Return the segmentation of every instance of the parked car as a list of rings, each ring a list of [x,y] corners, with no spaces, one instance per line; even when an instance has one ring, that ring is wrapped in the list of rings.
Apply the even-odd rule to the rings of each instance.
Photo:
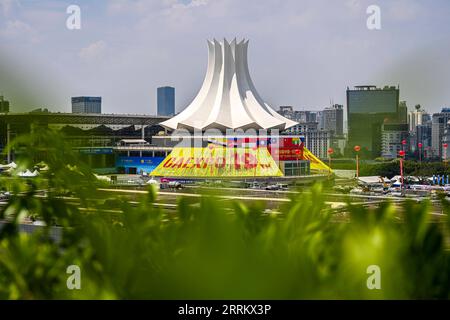
[[[183,186],[180,182],[176,181],[172,181],[168,183],[169,187],[169,188],[176,189],[182,189],[183,187]]]
[[[249,183],[247,186],[247,188],[254,189],[261,189],[261,184],[257,182],[251,182],[253,183]]]
[[[285,184],[276,183],[276,184],[267,185],[265,189],[266,190],[287,190],[288,188],[289,187]]]
[[[10,196],[10,192],[0,192],[0,201],[5,201],[9,200]]]
[[[182,189],[183,187],[183,186],[180,182],[176,181],[171,181],[167,183],[161,183],[160,185],[160,189]]]

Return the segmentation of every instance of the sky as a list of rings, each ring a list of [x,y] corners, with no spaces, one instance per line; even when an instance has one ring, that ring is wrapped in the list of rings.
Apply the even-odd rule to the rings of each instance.
[[[321,110],[332,102],[346,105],[345,90],[356,85],[400,85],[400,100],[406,100],[409,107],[419,104],[429,112],[436,112],[450,103],[450,0],[232,0],[52,0],[0,0],[0,94],[11,102],[13,112],[26,111],[41,107],[52,111],[71,112],[70,97],[83,95],[102,96],[102,112],[107,113],[156,114],[156,89],[160,86],[168,85],[176,87],[176,108],[179,112],[190,103],[200,89],[207,67],[207,39],[249,39],[249,64],[251,76],[260,95],[276,109],[281,105],[291,105],[298,110]],[[69,15],[65,12],[69,5],[78,5],[81,10],[81,30],[70,30],[65,26]],[[369,16],[366,12],[369,5],[378,5],[381,10],[381,30],[368,30],[366,22]]]

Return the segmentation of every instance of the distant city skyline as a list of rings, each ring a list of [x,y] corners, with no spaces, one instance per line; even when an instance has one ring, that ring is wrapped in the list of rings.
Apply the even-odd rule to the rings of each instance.
[[[249,52],[250,71],[260,94],[271,106],[291,105],[297,110],[309,110],[318,111],[330,105],[330,101],[346,106],[346,89],[355,85],[400,86],[400,100],[405,100],[411,109],[418,103],[431,114],[450,104],[450,63],[450,37],[447,24],[450,2],[439,0],[428,3],[417,0],[381,0],[377,2],[381,9],[381,30],[368,30],[366,26],[366,9],[373,1],[344,0],[338,3],[322,0],[249,1],[227,0],[178,0],[145,1],[141,0],[77,1],[81,9],[81,30],[66,29],[67,8],[73,2],[49,0],[38,1],[0,0],[0,94],[10,101],[11,111],[29,111],[43,106],[51,111],[71,112],[71,96],[102,96],[103,113],[156,114],[156,88],[168,83],[177,89],[176,112],[180,111],[189,104],[198,92],[207,66],[207,38],[250,39]]]

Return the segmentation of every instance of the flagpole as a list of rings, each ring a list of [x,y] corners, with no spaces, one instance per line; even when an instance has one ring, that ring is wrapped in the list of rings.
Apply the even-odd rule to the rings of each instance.
[[[361,147],[357,145],[357,146],[354,147],[354,151],[356,152],[356,178],[359,178],[359,152],[361,149]]]

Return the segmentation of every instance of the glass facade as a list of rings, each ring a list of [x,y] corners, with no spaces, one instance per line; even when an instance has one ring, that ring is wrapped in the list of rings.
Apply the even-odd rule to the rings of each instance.
[[[388,87],[384,89],[380,89],[369,86],[365,87],[358,87],[354,90],[347,90],[347,101],[349,138],[348,147],[352,149],[354,146],[359,145],[361,149],[367,151],[374,158],[380,156],[381,152],[381,128],[384,123],[397,123],[401,122],[399,110],[399,89],[392,87]]]
[[[297,161],[284,161],[282,167],[284,167],[284,175],[287,176],[299,176],[310,175],[310,162],[308,161],[301,160]]]
[[[101,101],[102,101],[101,97],[72,97],[71,102],[72,100],[72,113],[95,113],[100,114],[101,112]]]
[[[157,89],[157,115],[160,116],[173,116],[175,113],[175,88],[171,87],[161,87]]]

